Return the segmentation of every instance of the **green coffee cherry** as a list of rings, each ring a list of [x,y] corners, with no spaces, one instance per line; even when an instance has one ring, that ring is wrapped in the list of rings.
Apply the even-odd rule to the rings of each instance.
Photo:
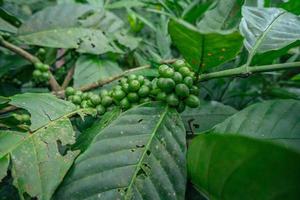
[[[106,112],[106,108],[102,105],[98,105],[96,108],[98,114],[101,115],[102,115]]]
[[[177,71],[182,74],[183,77],[189,76],[190,74],[190,69],[187,67],[182,67]]]
[[[175,82],[176,83],[181,83],[183,79],[183,75],[182,77],[181,73],[177,72],[175,72],[172,78]]]
[[[44,48],[39,48],[38,51],[39,56],[40,55],[44,55],[46,52]]]
[[[88,107],[93,108],[97,105],[93,104],[91,100],[90,99],[86,101],[88,102],[87,103]]]
[[[183,81],[183,83],[185,83],[188,87],[192,87],[193,85],[193,78],[189,76],[186,76]]]
[[[76,91],[75,94],[76,95],[81,97],[82,93],[83,95],[82,91]]]
[[[165,65],[160,65],[158,69],[159,74],[160,74],[162,77],[164,73],[169,67],[169,66],[164,64]]]
[[[49,66],[49,65],[44,64],[40,67],[42,68],[39,68],[41,71],[46,72],[48,71],[50,67]]]
[[[66,96],[70,96],[75,94],[75,89],[72,87],[67,87],[65,91]]]
[[[167,94],[164,92],[159,92],[156,97],[157,100],[161,101],[165,101],[167,97]]]
[[[189,89],[187,85],[185,84],[177,84],[175,88],[176,95],[179,97],[184,98],[189,96]]]
[[[142,86],[141,87],[138,91],[138,95],[141,97],[147,97],[150,93],[150,88],[147,86],[144,85]]]
[[[175,83],[173,79],[169,78],[159,78],[158,82],[157,83],[158,87],[163,91],[168,93],[172,91],[173,91],[174,87],[175,87]]]
[[[163,72],[161,75],[162,77],[167,78],[172,78],[174,75],[174,69],[169,67],[170,68],[168,68],[164,71]]]
[[[40,78],[42,76],[42,72],[39,70],[34,70],[33,73],[33,77],[36,79]]]
[[[127,98],[129,102],[134,103],[139,101],[139,97],[137,93],[131,92],[132,93],[128,93]]]
[[[191,95],[188,96],[185,100],[185,104],[190,107],[192,108],[196,108],[200,105],[200,101],[197,96],[191,94]]]
[[[129,91],[134,92],[138,91],[140,88],[140,82],[137,80],[133,80],[129,81]]]
[[[129,109],[131,106],[131,105],[128,99],[126,98],[125,98],[121,100],[120,103],[121,108],[125,109]]]
[[[128,79],[123,77],[123,78],[120,79],[120,83],[123,84],[127,84]]]
[[[137,76],[134,74],[130,74],[128,77],[128,81],[135,80],[137,79]]]
[[[193,85],[190,90],[190,93],[195,95],[198,96],[199,94],[199,88],[197,86]]]
[[[101,103],[101,99],[99,95],[94,94],[90,99],[93,104],[95,105],[99,105]]]
[[[104,90],[101,90],[100,95],[101,98],[103,98],[103,97],[108,95],[108,91],[106,89],[102,89]]]
[[[168,105],[175,107],[179,105],[179,101],[178,97],[174,94],[171,94],[167,96],[166,101]]]
[[[126,94],[123,90],[119,89],[116,89],[112,94],[113,99],[117,100],[115,101],[120,101],[122,99],[126,96]]]
[[[49,78],[49,73],[47,72],[43,72],[41,77],[45,80],[48,80]]]
[[[152,101],[151,100],[151,98],[147,97],[145,98],[140,99],[140,103],[144,103]]]
[[[42,70],[44,66],[44,64],[40,62],[34,64],[35,68],[42,71]]]
[[[82,98],[81,100],[81,96],[75,94],[72,99],[72,102],[75,104],[79,104],[77,105],[81,104]]]
[[[68,101],[72,101],[73,103],[73,99],[74,95],[70,95],[72,96],[68,96],[67,99]]]
[[[109,96],[103,96],[102,99],[101,103],[104,107],[108,107],[113,103],[113,99]]]
[[[82,109],[83,108],[88,108],[91,106],[88,105],[88,101],[87,100],[83,100],[80,105]]]
[[[126,93],[130,92],[129,91],[129,84],[128,83],[124,83],[123,85],[122,83],[122,90]]]
[[[24,122],[30,122],[30,115],[26,114],[22,114],[20,117],[21,121]]]
[[[141,85],[144,84],[145,77],[141,75],[139,75],[138,74],[137,79],[140,83]]]
[[[89,98],[89,94],[87,93],[82,93],[81,97],[83,101],[84,100],[88,100]]]
[[[175,70],[178,71],[181,67],[185,67],[186,65],[185,61],[183,60],[177,60],[173,65]]]

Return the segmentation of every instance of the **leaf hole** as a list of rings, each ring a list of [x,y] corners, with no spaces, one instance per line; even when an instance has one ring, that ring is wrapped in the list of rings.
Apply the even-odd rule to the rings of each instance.
[[[139,148],[144,148],[146,146],[143,144],[139,145],[141,144],[136,144],[136,147]]]
[[[151,155],[151,151],[149,150],[147,150],[146,153],[149,157]]]
[[[138,123],[141,123],[143,120],[144,119],[140,119],[139,118]]]

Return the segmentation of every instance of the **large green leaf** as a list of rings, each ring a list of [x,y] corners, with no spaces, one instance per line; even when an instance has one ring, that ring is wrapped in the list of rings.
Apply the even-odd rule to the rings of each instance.
[[[244,2],[244,0],[228,0],[226,1],[218,0],[216,5],[211,9],[206,12],[205,12],[204,16],[201,20],[197,25],[197,26],[201,32],[206,33],[210,33],[214,32],[221,33],[230,33],[236,31],[236,29],[241,19],[241,8]]]
[[[285,10],[276,8],[260,8],[248,7],[244,6],[242,10],[243,17],[240,26],[240,31],[245,38],[244,40],[244,44],[252,56],[258,53],[262,53],[273,50],[277,50],[282,48],[300,39],[300,17],[287,12]]]
[[[188,155],[188,174],[193,184],[211,199],[233,200],[274,199],[278,199],[295,200],[299,198],[300,194],[300,171],[300,154],[285,148],[285,147],[264,141],[249,138],[242,136],[212,134],[202,134],[196,137],[189,146]]]
[[[8,32],[11,33],[15,33],[17,32],[17,28],[9,23],[9,22],[6,21],[0,17],[0,31]]]
[[[23,94],[19,94],[14,96],[9,99],[11,99],[10,104],[20,108],[26,109],[31,115],[31,125],[30,129],[33,131],[43,126],[52,121],[72,112],[76,111],[76,106],[68,101],[61,100],[50,94],[36,93],[25,93]]]
[[[98,198],[103,199],[166,199],[184,199],[185,194],[186,174],[186,166],[185,157],[186,149],[184,128],[180,118],[176,111],[161,104],[154,103],[139,106],[124,113],[98,134],[88,149],[76,159],[74,166],[60,187],[54,199],[94,199]]]
[[[270,140],[273,142],[284,144],[288,148],[292,148],[300,152],[300,120],[299,116],[300,110],[300,101],[292,100],[275,100],[269,101],[252,105],[230,117],[222,123],[215,126],[213,131],[220,133],[230,133],[242,135],[266,140]]]
[[[80,52],[84,52],[96,54],[100,54],[108,52],[115,52],[116,50],[110,43],[109,39],[104,35],[102,30],[96,28],[97,24],[93,24],[102,19],[101,11],[97,11],[96,8],[90,5],[74,4],[61,4],[54,7],[49,7],[35,14],[21,26],[18,32],[19,38],[20,39],[27,44],[59,48],[73,48]],[[112,21],[108,22],[112,24]],[[108,28],[107,26],[102,28]]]
[[[32,133],[27,133],[8,131],[0,131],[0,173],[2,176],[6,173],[8,164],[5,161],[9,155],[11,162],[11,169],[14,180],[14,185],[19,191],[19,195],[22,196],[26,193],[32,197],[43,200],[49,200],[57,187],[64,177],[74,160],[78,152],[60,152],[60,146],[69,145],[75,143],[75,134],[73,130],[71,122],[66,118],[62,118],[55,121],[50,122],[45,126]]]
[[[220,123],[232,115],[237,112],[234,108],[222,104],[217,102],[212,101],[210,102],[201,102],[201,106],[195,109],[196,108],[186,108],[186,110],[182,113],[181,114],[185,127],[186,131],[192,133],[199,133],[203,131],[207,130],[211,128],[217,124]]]
[[[106,112],[101,119],[95,121],[92,125],[92,126],[87,129],[86,129],[83,131],[81,133],[78,137],[75,144],[73,145],[72,149],[77,150],[77,149],[83,152],[87,149],[93,140],[98,134],[103,129],[107,126],[119,116],[121,111],[119,108],[116,108],[109,112]]]
[[[203,70],[215,67],[231,59],[235,58],[240,51],[242,46],[242,37],[237,33],[233,33],[226,35],[217,34],[213,33],[208,34],[204,34],[200,32],[194,27],[182,21],[171,20],[169,23],[169,32],[171,36],[172,40],[188,63],[190,63],[195,70],[200,70],[199,67]]]
[[[120,67],[119,67],[117,63],[107,60],[102,60],[100,59],[96,56],[81,56],[77,61],[75,66],[74,81],[74,87],[77,88],[94,82],[103,80],[115,75],[122,73],[122,71]]]

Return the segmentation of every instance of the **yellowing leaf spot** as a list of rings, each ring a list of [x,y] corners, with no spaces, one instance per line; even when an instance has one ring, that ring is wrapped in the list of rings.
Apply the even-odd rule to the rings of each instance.
[[[227,50],[224,48],[222,48],[221,51],[224,52]]]
[[[220,60],[224,59],[224,56],[220,56],[219,59]]]
[[[209,56],[210,56],[214,55],[211,53],[206,54]]]

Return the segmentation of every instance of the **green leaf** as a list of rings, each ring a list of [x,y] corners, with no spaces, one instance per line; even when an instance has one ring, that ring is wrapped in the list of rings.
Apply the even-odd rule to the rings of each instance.
[[[250,106],[230,117],[226,119],[223,123],[219,124],[214,127],[214,132],[221,133],[230,133],[242,135],[266,140],[270,140],[275,143],[279,143],[284,144],[287,148],[291,148],[300,152],[300,120],[299,116],[300,110],[300,101],[292,100],[273,100],[255,104]]]
[[[86,56],[82,55],[84,56],[80,56],[75,65],[74,80],[74,88],[78,88],[82,86],[106,79],[112,76],[122,73],[122,69],[119,67],[117,63],[107,60],[103,60],[96,56]]]
[[[16,27],[12,25],[8,22],[1,18],[0,19],[0,31],[8,32],[11,33],[15,33],[17,32],[17,28]]]
[[[202,15],[214,2],[213,0],[206,1],[204,2],[201,0],[195,0],[186,8],[185,9],[182,14],[182,18],[186,21],[193,24],[197,21],[198,18],[202,16]]]
[[[300,15],[300,1],[298,0],[288,0],[290,1],[285,1],[279,5],[281,6],[279,7],[283,8],[288,11],[293,13],[297,15]]]
[[[9,165],[9,156],[5,156],[1,158],[0,159],[0,183],[2,180],[7,174],[6,172]]]
[[[194,133],[199,133],[206,130],[210,129],[217,124],[223,122],[224,120],[232,115],[237,112],[234,108],[222,104],[214,101],[210,101],[212,102],[201,102],[201,106],[195,109],[196,108],[186,108],[186,109],[181,115],[183,121],[187,132]]]
[[[97,134],[103,129],[107,126],[119,116],[121,111],[121,110],[117,108],[109,112],[106,112],[100,120],[96,120],[91,127],[83,131],[82,132],[77,139],[76,143],[73,145],[72,149],[75,150],[80,150],[82,154],[89,146]]]
[[[245,38],[244,40],[244,44],[247,49],[250,53],[250,57],[255,55],[257,53],[262,53],[273,50],[277,50],[282,48],[300,39],[300,17],[287,12],[281,9],[275,8],[265,8],[243,7],[242,12],[243,17],[240,26],[240,31]]]
[[[0,104],[4,104],[10,101],[10,99],[8,97],[0,96]]]
[[[205,12],[204,16],[197,24],[197,26],[202,33],[214,33],[212,32],[221,33],[228,33],[235,32],[237,27],[238,26],[241,19],[241,8],[244,2],[244,0],[231,0],[223,1],[219,0],[212,8],[206,12]]]
[[[142,7],[146,5],[142,2],[138,0],[119,0],[121,1],[113,2],[105,6],[106,9],[118,9],[125,8],[138,7]]]
[[[26,193],[32,197],[43,200],[49,200],[57,187],[64,177],[66,173],[72,164],[78,152],[70,152],[70,151],[61,153],[59,149],[61,145],[63,149],[65,145],[73,144],[75,141],[75,134],[73,130],[71,122],[66,117],[49,123],[47,125],[33,133],[26,133],[7,131],[0,131],[0,160],[5,159],[8,155],[11,159],[11,169],[14,180],[14,185],[19,191],[19,195],[22,196]],[[2,162],[0,162],[0,173],[6,172],[7,168],[4,168]]]
[[[188,173],[192,183],[200,190],[206,194],[209,199],[237,200],[270,199],[290,199],[288,200],[298,199],[300,192],[300,175],[299,171],[300,165],[300,154],[289,150],[280,145],[276,145],[268,142],[235,135],[222,135],[211,133],[213,134],[202,134],[196,137],[192,142],[189,147],[187,159],[188,159]]]
[[[51,94],[35,93],[25,93],[23,94],[18,94],[10,98],[11,99],[10,104],[20,108],[26,109],[31,115],[31,125],[30,129],[33,131],[41,127],[54,120],[62,117],[76,110],[76,106],[68,101],[61,100],[57,98]]]
[[[18,32],[19,37],[25,44],[44,46],[58,48],[73,48],[82,53],[102,54],[108,52],[118,52],[111,44],[107,37],[104,35],[102,30],[96,28],[94,22],[100,20],[102,15],[92,5],[68,4],[61,4],[54,7],[49,7],[35,14],[21,26]]]
[[[76,159],[74,166],[60,187],[54,199],[64,199],[69,198],[74,199],[94,199],[98,198],[105,199],[173,199],[184,199],[185,193],[186,176],[185,155],[186,149],[184,128],[179,116],[175,111],[161,104],[153,103],[136,107],[124,113],[98,134],[88,149]]]
[[[115,35],[118,42],[119,43],[124,46],[130,49],[131,50],[133,50],[137,48],[142,39],[141,38],[137,38],[129,35],[126,33],[116,33]]]
[[[195,70],[199,70],[199,66],[201,65],[201,69],[208,69],[219,65],[223,63],[236,57],[236,55],[240,52],[242,45],[242,37],[238,33],[234,33],[226,35],[216,34],[213,33],[209,34],[204,34],[200,32],[194,27],[182,21],[171,20],[169,23],[169,32],[171,36],[173,42],[186,60]]]

